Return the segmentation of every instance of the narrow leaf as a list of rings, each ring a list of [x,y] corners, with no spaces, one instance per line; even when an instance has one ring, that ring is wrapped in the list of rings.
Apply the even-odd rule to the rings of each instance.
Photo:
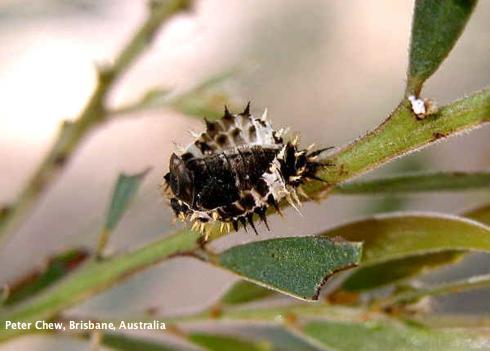
[[[372,289],[387,285],[405,279],[421,274],[441,266],[458,262],[462,259],[462,253],[458,251],[447,251],[423,255],[419,255],[395,260],[384,263],[363,267],[356,270],[342,283],[342,289],[350,291],[360,291]]]
[[[107,231],[112,231],[115,227],[128,207],[144,177],[148,173],[149,169],[148,169],[140,173],[132,175],[120,174],[116,184],[112,196],[111,201],[106,219],[105,227]]]
[[[442,266],[459,262],[464,256],[466,252],[450,251],[445,251],[414,256],[395,260],[356,269],[342,284],[342,289],[353,291],[358,291],[371,289],[386,285],[424,273]],[[469,211],[463,214],[464,217],[476,220],[486,225],[490,225],[490,206],[484,206]]]
[[[422,314],[418,316],[414,316],[414,321],[419,321],[425,325],[432,328],[463,328],[484,331],[490,330],[490,316],[481,314],[464,314],[458,313],[456,314],[446,313]]]
[[[412,95],[419,95],[422,84],[434,73],[452,49],[462,32],[478,0],[416,0],[413,19],[409,59],[409,63],[407,89]]]
[[[446,283],[442,283],[434,286],[425,287],[401,292],[392,296],[392,297],[386,300],[386,304],[404,303],[409,302],[428,296],[437,296],[460,292],[468,290],[486,288],[490,287],[490,274],[475,276],[461,280]]]
[[[88,251],[84,249],[72,249],[52,257],[48,261],[44,267],[29,273],[15,282],[9,285],[8,290],[8,297],[4,300],[4,304],[7,305],[15,304],[35,295],[58,281],[76,268],[88,258]]]
[[[228,71],[209,78],[190,90],[179,95],[173,96],[168,100],[168,105],[188,116],[192,116],[200,118],[203,116],[212,120],[220,118],[223,116],[223,106],[233,104],[224,88],[224,83],[238,73],[237,69],[232,69]]]
[[[408,73],[407,91],[415,95],[419,95],[423,82],[434,73],[449,53],[458,39],[470,17],[478,0],[417,0],[415,3],[415,8],[412,25],[412,36],[410,44],[410,59]]]
[[[427,350],[434,351],[441,351],[482,350],[487,349],[482,345],[488,345],[490,340],[469,331],[461,332],[456,331],[448,332],[432,330],[417,326],[402,324],[390,319],[390,321],[370,321],[362,323],[350,322],[319,321],[307,323],[301,331],[317,345],[338,351],[390,351],[394,350],[413,351]]]
[[[225,293],[220,300],[221,303],[229,305],[234,305],[251,302],[263,299],[275,294],[274,291],[250,282],[244,280],[240,280],[232,285]]]
[[[207,350],[214,351],[269,351],[273,350],[272,346],[267,342],[261,342],[246,340],[232,336],[211,334],[197,333],[193,333],[188,336],[190,341],[202,347]]]
[[[7,320],[29,322],[43,319],[47,320],[57,315],[62,311],[110,287],[137,272],[180,253],[187,253],[197,248],[200,234],[192,231],[183,230],[160,240],[127,253],[101,260],[91,260],[77,270],[60,281],[56,286],[36,294],[32,299],[11,307],[0,310],[0,325]],[[20,334],[25,334],[26,330],[12,329],[0,329],[0,342]]]
[[[339,236],[351,241],[360,241],[364,242],[362,265],[376,264],[416,255],[446,251],[464,250],[490,252],[490,228],[475,221],[465,219],[461,217],[435,214],[399,213],[382,216],[376,216],[338,227],[321,234],[322,236],[333,237]]]
[[[96,252],[97,257],[103,256],[103,252],[109,240],[110,235],[118,223],[129,206],[137,191],[144,177],[149,171],[148,169],[140,173],[132,175],[120,174],[114,188],[105,224],[99,235]]]
[[[342,184],[336,187],[334,192],[341,194],[356,194],[397,193],[422,192],[458,191],[481,189],[490,189],[490,172],[476,172],[472,173],[466,172],[438,172],[436,173],[420,173],[401,175],[362,181],[358,181]]]
[[[464,214],[465,217],[470,218],[487,225],[490,226],[490,205],[486,205],[486,206],[479,207],[468,211]]]
[[[219,119],[223,114],[223,105],[233,105],[224,89],[224,83],[239,71],[234,69],[228,71],[208,78],[200,83],[185,90],[179,92],[157,87],[152,89],[147,92],[137,101],[109,111],[108,114],[112,116],[121,116],[130,113],[141,112],[150,109],[154,109],[160,107],[170,107],[190,117],[198,117],[200,120],[204,116],[211,119]]]
[[[184,350],[181,348],[177,348],[165,345],[165,344],[159,341],[154,341],[139,337],[132,336],[128,336],[117,334],[109,334],[105,333],[101,340],[101,344],[114,350],[127,351],[141,350],[148,351],[175,351]]]
[[[295,297],[307,300],[314,300],[318,298],[319,291],[329,276],[338,271],[357,265],[361,256],[361,244],[334,240],[318,237],[290,237],[254,242],[233,247],[220,254],[218,260],[219,265],[236,273],[248,280]]]

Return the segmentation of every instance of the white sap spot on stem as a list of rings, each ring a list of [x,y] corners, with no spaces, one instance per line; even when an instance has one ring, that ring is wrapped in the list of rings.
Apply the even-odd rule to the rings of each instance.
[[[424,100],[414,97],[416,96],[410,95],[412,96],[407,97],[411,104],[412,110],[418,117],[420,116],[424,116],[426,113],[426,109],[425,105]]]
[[[412,110],[417,117],[419,119],[423,119],[427,117],[429,115],[433,114],[437,112],[437,107],[434,101],[433,101],[429,99],[425,99],[417,98],[416,96],[412,95],[408,97],[409,102],[410,100]]]

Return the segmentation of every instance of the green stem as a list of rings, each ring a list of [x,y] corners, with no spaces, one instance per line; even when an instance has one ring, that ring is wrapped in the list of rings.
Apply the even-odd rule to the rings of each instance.
[[[342,319],[345,320],[355,320],[367,315],[366,309],[350,307],[329,305],[325,303],[292,303],[284,305],[269,307],[246,308],[242,307],[234,308],[226,308],[218,312],[214,311],[206,311],[191,315],[166,318],[163,321],[167,323],[190,323],[210,320],[227,322],[234,321],[244,321],[269,322],[282,324],[293,318],[307,318],[322,317],[334,320]],[[373,312],[373,316],[377,313]]]
[[[95,252],[95,257],[102,258],[104,255],[104,251],[106,247],[109,240],[110,235],[113,232],[105,227],[101,229],[101,230],[98,237],[97,244]]]
[[[438,114],[419,121],[411,113],[406,103],[402,103],[395,111],[390,118],[374,131],[344,148],[331,157],[336,166],[324,169],[320,174],[329,182],[331,186],[367,171],[401,155],[436,141],[443,135],[447,136],[476,127],[490,120],[490,88],[442,108]],[[34,299],[0,313],[0,320],[22,320],[49,319],[64,310],[109,287],[139,270],[176,254],[192,252],[198,248],[199,234],[190,232],[176,234],[159,242],[150,244],[139,250],[101,262],[92,262],[68,277],[55,287],[46,291]],[[310,194],[317,194],[327,188],[323,185],[316,182],[308,187]],[[219,237],[219,226],[212,226],[211,238]],[[14,331],[0,333],[0,339],[10,337]]]
[[[304,189],[307,195],[314,199],[322,199],[338,185],[389,162],[401,156],[430,145],[440,140],[481,126],[486,123],[490,122],[490,87],[443,107],[435,114],[428,116],[422,120],[417,119],[411,110],[409,100],[404,100],[386,120],[374,130],[368,133],[329,156],[325,159],[333,166],[326,166],[318,172],[317,176],[321,178],[326,182],[312,181],[305,185]],[[225,234],[219,232],[219,226],[215,225],[209,228],[210,238],[215,239]],[[282,201],[281,207],[289,206],[288,202]],[[271,213],[275,210],[270,208],[267,213]]]
[[[475,276],[465,279],[424,288],[401,292],[392,296],[383,302],[382,305],[387,306],[397,304],[412,302],[424,297],[433,296],[437,296],[460,292],[468,290],[484,288],[490,287],[490,273],[485,275]]]
[[[145,268],[177,255],[185,255],[197,249],[200,234],[188,231],[181,231],[166,238],[131,252],[103,260],[93,260],[51,288],[44,291],[32,299],[18,305],[0,310],[0,325],[4,328],[6,320],[15,321],[32,321],[52,318],[63,310],[76,304],[100,292],[109,288],[120,281]],[[1,329],[0,334],[0,340],[6,339],[22,332],[18,330],[9,330]]]
[[[117,323],[123,320],[129,322],[146,322],[156,320],[166,323],[167,325],[182,324],[188,324],[200,322],[207,322],[211,321],[218,322],[248,321],[253,322],[265,322],[281,324],[286,323],[291,319],[300,318],[324,318],[332,320],[357,320],[368,317],[373,318],[382,317],[381,313],[373,311],[368,311],[363,308],[332,305],[325,303],[302,303],[289,303],[280,305],[259,307],[251,308],[246,306],[232,307],[227,307],[219,309],[215,308],[209,309],[193,314],[172,317],[150,316],[145,315],[119,319],[105,318],[91,318],[100,322],[112,322]],[[76,320],[84,320],[84,318],[71,317]]]
[[[317,182],[311,183],[306,189],[308,194],[315,196],[320,192],[329,190],[335,185],[369,171],[398,157],[434,143],[442,139],[479,126],[490,121],[490,89],[488,88],[441,108],[438,113],[428,116],[422,120],[417,119],[410,109],[410,104],[406,99],[399,105],[386,121],[382,123],[379,127],[343,148],[328,158],[333,166],[324,168],[317,175],[326,181],[328,185]]]
[[[177,13],[188,8],[191,0],[172,0],[160,3],[152,8],[145,22],[129,41],[115,60],[114,65],[98,69],[98,78],[95,90],[80,115],[72,122],[64,122],[57,138],[53,145],[16,200],[12,205],[5,207],[0,211],[0,246],[5,245],[9,238],[25,217],[33,208],[44,191],[58,179],[62,171],[88,133],[101,123],[105,121],[107,113],[105,105],[105,100],[116,82],[130,67],[148,46],[154,36],[163,23]]]

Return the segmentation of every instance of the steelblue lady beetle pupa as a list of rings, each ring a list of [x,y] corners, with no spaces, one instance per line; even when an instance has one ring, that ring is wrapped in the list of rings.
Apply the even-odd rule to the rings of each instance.
[[[266,210],[270,205],[279,210],[279,202],[285,198],[293,207],[300,204],[298,193],[302,194],[301,185],[308,179],[318,179],[315,175],[317,170],[325,164],[318,161],[318,155],[327,149],[310,151],[312,146],[304,150],[298,148],[297,137],[292,141],[283,142],[284,129],[275,132],[268,120],[265,112],[261,118],[257,118],[250,114],[250,102],[241,114],[231,114],[225,105],[224,117],[215,122],[206,121],[206,132],[196,135],[196,140],[187,147],[181,155],[173,153],[170,159],[169,171],[164,177],[163,188],[177,217],[183,221],[190,220],[193,224],[192,228],[204,232],[205,224],[215,221],[221,222],[221,229],[233,227],[237,232],[240,222],[245,229],[248,223],[257,234],[252,215],[257,214],[269,229],[266,219]]]

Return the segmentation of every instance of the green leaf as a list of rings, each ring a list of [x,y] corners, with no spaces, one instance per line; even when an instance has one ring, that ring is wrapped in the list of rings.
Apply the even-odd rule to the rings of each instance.
[[[208,350],[213,351],[268,351],[273,350],[272,346],[267,342],[260,342],[245,340],[232,336],[210,334],[198,333],[193,333],[188,336],[190,341]]]
[[[148,169],[140,173],[132,175],[120,174],[114,188],[105,224],[99,235],[96,252],[97,256],[101,257],[109,239],[110,235],[120,220],[132,201],[144,177],[149,171]]]
[[[143,269],[180,254],[191,252],[199,247],[198,241],[201,237],[200,233],[184,230],[135,250],[102,260],[91,260],[61,281],[54,287],[41,292],[31,299],[11,307],[0,309],[0,326],[7,320],[30,322],[43,319],[47,320],[57,315],[62,311],[85,300],[94,295],[109,288],[122,280]],[[0,342],[20,334],[24,335],[29,332],[25,330],[11,329],[6,330],[0,328]]]
[[[127,351],[141,350],[148,351],[173,351],[184,350],[182,349],[168,346],[159,341],[153,341],[138,337],[121,335],[119,334],[109,334],[105,333],[101,340],[101,344],[114,350]]]
[[[490,189],[490,172],[438,172],[436,173],[421,173],[407,174],[370,180],[352,182],[339,185],[335,188],[334,193],[345,194],[365,194],[388,193],[397,193],[443,191],[456,191],[480,189]]]
[[[319,291],[329,276],[338,271],[357,265],[361,256],[362,247],[360,243],[351,243],[343,241],[331,240],[319,237],[291,237],[274,239],[250,243],[233,247],[220,254],[218,258],[219,265],[236,273],[245,279],[295,297],[307,300],[314,300],[318,298]]]
[[[458,262],[462,259],[462,253],[458,251],[448,251],[446,252],[441,252],[415,256],[394,260],[388,262],[359,268],[352,273],[342,284],[342,289],[350,291],[360,291],[372,289],[391,284],[429,271],[441,266]]]
[[[137,101],[112,110],[107,112],[112,116],[121,116],[130,113],[141,112],[150,109],[155,109],[161,107],[170,107],[188,116],[201,119],[205,116],[210,119],[217,119],[223,117],[223,105],[234,106],[233,102],[230,99],[224,88],[224,83],[234,76],[238,73],[238,69],[233,69],[210,77],[198,84],[186,90],[178,92],[172,92],[167,89],[157,88],[152,89],[147,92]]]
[[[39,292],[54,284],[76,268],[87,259],[89,255],[87,250],[83,249],[71,249],[50,258],[44,268],[31,272],[17,281],[9,285],[8,292],[8,296],[4,301],[4,305],[11,305],[22,301],[37,294]]]
[[[186,93],[173,97],[169,100],[168,104],[172,107],[188,116],[193,116],[201,119],[204,116],[211,120],[220,119],[223,115],[223,106],[226,105],[234,105],[222,88],[223,83],[231,78],[236,72],[236,70],[231,70],[210,78]]]
[[[364,242],[362,265],[371,265],[422,254],[458,250],[481,251],[486,252],[490,251],[490,228],[475,221],[455,216],[436,214],[399,213],[382,216],[376,216],[344,225],[325,232],[321,236],[334,237],[339,236],[350,241],[360,241]]]
[[[486,330],[490,330],[490,316],[481,314],[465,314],[435,313],[433,314],[422,314],[414,317],[415,322],[419,321],[428,327],[437,328],[461,328],[479,330],[483,332]]]
[[[404,258],[364,267],[360,267],[353,272],[342,284],[342,289],[352,291],[359,291],[373,289],[409,278],[449,264],[453,264],[459,262],[464,256],[466,252],[451,251],[431,253]],[[490,225],[490,205],[474,209],[463,214],[464,217],[476,220],[486,225]]]
[[[301,331],[315,344],[326,348],[338,351],[390,351],[394,350],[413,351],[427,350],[434,351],[459,351],[482,350],[487,349],[482,345],[488,345],[490,340],[469,331],[462,332],[454,331],[448,332],[432,330],[418,326],[399,323],[393,320],[387,321],[373,321],[363,322],[365,323],[322,321],[307,323]]]
[[[133,175],[120,174],[115,186],[106,219],[105,226],[105,230],[112,231],[115,227],[128,207],[131,201],[134,197],[144,177],[149,171],[148,169],[140,173]]]
[[[384,302],[384,305],[412,302],[427,296],[437,296],[460,292],[468,290],[487,288],[490,287],[490,273],[485,275],[480,275],[474,276],[460,280],[431,286],[427,287],[417,288],[401,291],[393,295]]]
[[[422,84],[434,73],[452,49],[463,30],[478,0],[416,0],[413,19],[409,59],[407,90],[410,94],[419,95]]]
[[[490,205],[486,205],[486,206],[479,207],[466,212],[464,215],[465,217],[470,218],[490,226]]]
[[[276,293],[272,290],[268,289],[253,283],[244,280],[240,280],[232,285],[225,293],[220,300],[221,303],[229,305],[235,305],[260,300],[268,297]]]

